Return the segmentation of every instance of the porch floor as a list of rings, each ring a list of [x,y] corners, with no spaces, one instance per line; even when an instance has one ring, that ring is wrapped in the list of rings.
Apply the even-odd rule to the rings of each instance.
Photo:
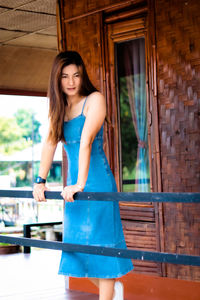
[[[52,300],[97,300],[99,296],[92,294],[75,291],[66,290],[67,285],[63,276],[57,274],[61,252],[53,250],[42,250],[32,248],[31,254],[18,253],[16,254],[0,255],[0,299],[5,300],[34,300],[38,299],[45,300],[45,299]]]

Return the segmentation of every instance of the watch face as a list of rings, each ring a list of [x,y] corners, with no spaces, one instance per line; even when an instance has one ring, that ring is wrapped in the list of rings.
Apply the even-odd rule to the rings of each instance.
[[[45,183],[46,181],[46,180],[38,176],[36,179],[36,183]]]

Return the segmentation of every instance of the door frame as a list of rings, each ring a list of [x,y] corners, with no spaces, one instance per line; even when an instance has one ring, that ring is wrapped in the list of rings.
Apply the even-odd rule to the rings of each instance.
[[[111,121],[111,125],[107,131],[107,137],[109,153],[109,163],[114,174],[118,189],[118,191],[121,191],[122,185],[121,150],[120,126],[119,101],[117,71],[117,66],[115,60],[116,55],[115,50],[115,43],[128,41],[134,39],[144,37],[145,39],[146,74],[146,93],[148,138],[149,156],[150,178],[150,188],[151,192],[161,192],[160,150],[158,123],[157,94],[153,91],[157,88],[156,67],[156,50],[155,45],[151,45],[149,29],[147,26],[148,21],[147,16],[140,17],[113,23],[105,22],[104,27],[104,34],[105,44],[104,48],[105,54],[106,91],[107,105],[107,109],[108,115]],[[164,251],[164,246],[163,242],[164,238],[163,233],[163,213],[162,204],[156,203],[152,203],[155,212],[156,234],[156,245],[157,251]],[[160,276],[165,276],[165,268],[163,264],[158,264],[158,271]],[[153,51],[148,50],[153,48]]]
[[[105,25],[105,41],[106,45],[105,50],[106,80],[107,79],[106,89],[107,97],[107,111],[112,124],[108,131],[109,151],[109,157],[112,158],[109,162],[117,183],[118,189],[120,192],[122,189],[122,169],[121,164],[122,158],[121,149],[120,126],[120,117],[119,98],[118,89],[117,66],[115,60],[116,56],[115,49],[115,43],[119,42],[123,42],[143,37],[145,38],[145,47],[146,48],[146,44],[147,36],[145,22],[145,17],[137,19],[108,24]],[[146,57],[146,89],[147,95],[149,89],[148,84],[147,57],[147,48],[145,49]],[[150,145],[150,139],[149,120],[148,123],[148,145]],[[147,115],[149,115],[149,105],[148,101],[149,97],[147,96]],[[153,190],[152,185],[152,174],[150,174],[150,181],[151,191]],[[151,171],[151,163],[149,158],[150,166]],[[151,157],[151,153],[149,153],[149,157]]]

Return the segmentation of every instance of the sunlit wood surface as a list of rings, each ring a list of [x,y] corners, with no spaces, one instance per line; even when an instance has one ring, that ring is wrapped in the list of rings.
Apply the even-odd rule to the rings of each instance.
[[[70,291],[65,288],[66,284],[63,276],[57,274],[61,252],[52,250],[42,250],[32,249],[32,254],[26,254],[20,253],[16,254],[0,255],[0,299],[5,300],[44,300],[97,300],[98,296],[93,294],[78,292],[80,291]]]

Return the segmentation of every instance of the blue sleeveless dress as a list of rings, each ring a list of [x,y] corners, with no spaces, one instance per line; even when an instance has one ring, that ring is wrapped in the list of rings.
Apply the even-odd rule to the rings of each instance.
[[[77,200],[72,203],[65,203],[64,216],[63,242],[80,244],[121,248],[126,248],[122,227],[118,202],[114,201],[103,201]],[[130,259],[126,259],[120,258],[72,252],[63,252],[61,258],[59,270],[59,274],[75,277],[114,278],[120,277],[133,269],[133,265]],[[89,171],[87,181],[83,192],[117,192],[116,184],[103,149],[103,125],[94,140],[92,146]],[[77,183],[78,169],[79,151],[81,135],[85,120],[85,116],[83,114],[86,98],[80,115],[64,123],[64,135],[66,142],[64,145],[68,160],[68,166],[67,185],[72,185]]]

